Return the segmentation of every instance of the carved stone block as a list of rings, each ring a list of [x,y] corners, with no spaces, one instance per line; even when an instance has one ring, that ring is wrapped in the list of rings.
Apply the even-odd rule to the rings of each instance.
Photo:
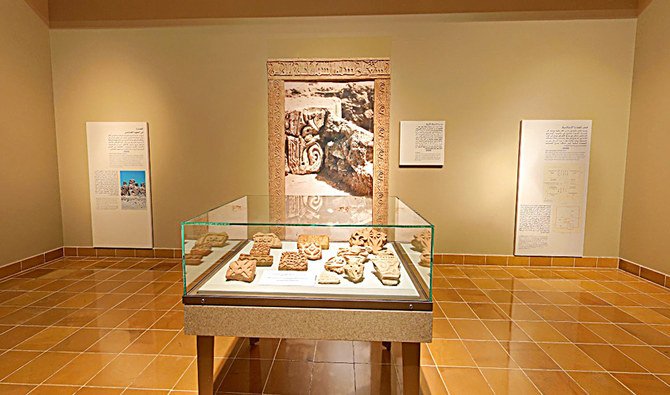
[[[350,237],[349,242],[351,246],[361,246],[370,247],[373,253],[381,251],[385,246],[387,242],[387,237],[386,233],[370,228],[364,228],[353,233]]]
[[[254,256],[250,254],[240,254],[239,259],[242,260],[255,260],[256,262],[256,266],[259,267],[267,267],[272,266],[273,262],[273,257],[270,255],[258,255]]]
[[[259,233],[261,232],[253,234],[253,239],[254,243],[270,244],[270,248],[282,248],[282,243],[278,236],[273,233]]]
[[[282,253],[279,265],[279,270],[284,270],[307,271],[308,265],[307,258],[301,252],[297,251],[286,251]]]
[[[414,235],[411,243],[413,247],[416,251],[423,252],[430,249],[431,243],[431,231],[426,229],[419,233]]]
[[[251,282],[254,280],[256,273],[256,260],[245,260],[239,259],[230,264],[226,273],[226,280],[236,281]]]
[[[344,270],[344,266],[345,266],[347,262],[344,257],[338,256],[336,256],[331,258],[326,262],[324,266],[325,270],[333,272],[339,274],[343,274]]]
[[[317,282],[320,284],[339,284],[340,282],[340,278],[335,273],[328,271],[324,271],[318,275]]]
[[[255,256],[265,256],[270,255],[270,246],[269,244],[261,243],[257,243],[255,241],[249,253],[250,255]]]
[[[195,247],[190,250],[190,254],[193,255],[198,255],[203,257],[208,255],[211,254],[212,250],[208,248],[195,248]]]
[[[313,243],[305,243],[299,248],[303,255],[307,257],[307,259],[312,260],[317,260],[321,259],[322,255],[322,250],[319,244]]]
[[[339,248],[337,255],[346,259],[353,256],[359,257],[363,258],[364,262],[368,258],[370,251],[368,247],[352,246],[348,248]]]
[[[389,286],[393,286],[398,285],[400,277],[400,273],[399,266],[400,262],[396,258],[391,259],[390,257],[386,257],[382,258],[373,258],[373,265],[375,269],[375,274],[383,284]]]
[[[202,248],[223,247],[228,239],[228,234],[224,232],[219,233],[208,233],[202,236],[197,240],[194,248]]]
[[[186,254],[185,257],[185,261],[186,265],[198,265],[202,263],[202,255],[192,254]]]
[[[306,244],[311,243],[315,243],[320,246],[322,250],[329,250],[329,237],[326,235],[307,235],[303,234],[298,236],[297,244],[299,249]]]
[[[355,259],[350,259],[344,267],[344,274],[348,280],[354,283],[358,283],[362,281],[364,277],[364,265],[361,260]]]
[[[419,265],[425,267],[430,267],[431,262],[431,258],[430,251],[427,251],[422,253],[420,258]]]

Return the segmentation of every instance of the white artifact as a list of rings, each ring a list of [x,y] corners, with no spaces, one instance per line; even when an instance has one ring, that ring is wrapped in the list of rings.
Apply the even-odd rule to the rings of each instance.
[[[358,283],[362,281],[364,277],[364,265],[360,259],[363,259],[361,258],[357,259],[350,259],[344,267],[344,273],[348,280],[354,283]]]
[[[319,274],[317,281],[320,284],[339,284],[340,282],[340,278],[335,273],[328,271],[323,271],[323,272]]]
[[[400,276],[399,263],[398,259],[387,257],[382,258],[373,258],[373,265],[375,269],[375,274],[379,279],[383,285],[389,286],[393,286],[398,285]]]
[[[334,256],[336,257],[331,257],[325,264],[324,266],[325,270],[333,272],[339,274],[343,274],[344,270],[344,266],[347,264],[346,259],[340,256]]]
[[[322,258],[322,249],[320,245],[316,243],[307,243],[298,249],[310,260],[318,260]]]

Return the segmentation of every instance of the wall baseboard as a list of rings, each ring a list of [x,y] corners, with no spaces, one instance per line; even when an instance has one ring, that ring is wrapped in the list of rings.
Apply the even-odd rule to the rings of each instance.
[[[518,267],[592,268],[616,268],[664,287],[670,288],[670,275],[665,274],[619,257],[537,257],[530,257],[499,255],[447,254],[435,253],[434,258],[434,265],[480,265]],[[103,248],[69,246],[58,248],[27,258],[0,267],[0,279],[13,276],[63,257],[99,257],[104,258],[111,257],[128,258],[126,257],[177,259],[181,258],[181,249],[161,248],[142,249],[124,248]]]

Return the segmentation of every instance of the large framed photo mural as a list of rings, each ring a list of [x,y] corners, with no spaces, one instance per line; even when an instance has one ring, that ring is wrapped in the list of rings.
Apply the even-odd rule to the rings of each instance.
[[[365,205],[372,209],[372,223],[384,223],[387,217],[388,205],[388,165],[390,114],[390,61],[386,59],[281,59],[267,61],[268,86],[269,174],[270,212],[273,221],[279,222],[286,221],[293,211],[322,209],[319,196],[342,196],[341,207]]]
[[[521,126],[515,240],[515,254],[527,256],[560,256],[579,257],[583,255],[592,121],[588,120],[523,120]]]

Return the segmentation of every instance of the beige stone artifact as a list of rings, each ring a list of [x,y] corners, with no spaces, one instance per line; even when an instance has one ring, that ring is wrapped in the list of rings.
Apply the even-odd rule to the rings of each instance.
[[[374,230],[370,234],[367,244],[372,250],[372,253],[375,254],[379,253],[383,249],[384,249],[387,242],[387,237],[385,233]]]
[[[252,259],[250,260],[246,260],[238,259],[230,264],[226,273],[226,279],[232,281],[236,281],[251,282],[254,280],[256,273],[256,261]]]
[[[319,244],[315,243],[307,243],[300,247],[299,246],[300,251],[310,260],[318,260],[322,258],[322,250]]]
[[[249,253],[250,255],[255,256],[265,256],[270,255],[270,245],[266,243],[257,243],[255,241]]]
[[[211,254],[212,250],[208,248],[195,248],[195,247],[190,250],[190,254],[194,255],[198,255],[203,257],[208,255]]]
[[[350,246],[365,246],[368,240],[370,233],[371,228],[364,228],[360,230],[353,233],[350,237],[349,242]]]
[[[318,276],[317,281],[320,284],[338,284],[340,283],[340,279],[338,275],[332,272],[328,271],[324,271]]]
[[[299,251],[286,251],[282,253],[279,265],[279,270],[285,270],[306,271],[308,267],[307,259],[303,253]]]
[[[352,259],[348,260],[346,265],[344,267],[344,274],[348,280],[354,283],[358,283],[362,281],[364,277],[364,265],[361,259],[363,258],[356,259]]]
[[[254,243],[258,243],[269,244],[271,248],[282,248],[282,243],[278,236],[273,233],[262,233],[258,232],[253,235],[253,239]]]
[[[267,267],[272,266],[273,262],[273,257],[270,255],[258,255],[254,256],[249,254],[240,254],[239,259],[242,260],[255,260],[256,262],[256,266],[259,267]]]
[[[185,264],[188,265],[198,265],[202,263],[202,255],[192,254],[191,255],[190,253],[185,255]]]
[[[333,272],[339,274],[343,274],[344,270],[344,266],[347,264],[346,259],[340,256],[334,256],[336,257],[331,257],[325,264],[324,266],[325,270]]]
[[[319,245],[322,250],[329,250],[329,237],[326,235],[308,235],[304,234],[298,236],[297,245],[299,249],[303,246],[310,243],[315,243]]]
[[[339,248],[337,255],[346,259],[351,256],[356,256],[364,258],[365,261],[369,255],[370,251],[368,247],[352,246],[347,248]]]
[[[411,243],[413,247],[416,251],[423,252],[426,250],[430,250],[431,242],[431,231],[426,229],[419,233],[414,235]]]
[[[370,247],[373,253],[381,251],[384,247],[387,242],[387,237],[386,233],[377,230],[372,228],[364,228],[360,230],[355,232],[351,235],[349,240],[350,246],[361,246]]]
[[[430,267],[431,262],[431,258],[430,251],[427,251],[422,253],[420,258],[419,265],[425,267]]]
[[[400,276],[399,263],[398,259],[378,258],[373,258],[373,265],[375,269],[375,274],[379,279],[383,285],[389,286],[393,286],[398,285]]]
[[[220,233],[208,233],[200,237],[197,241],[194,248],[202,248],[223,247],[228,239],[228,235],[225,231]]]

